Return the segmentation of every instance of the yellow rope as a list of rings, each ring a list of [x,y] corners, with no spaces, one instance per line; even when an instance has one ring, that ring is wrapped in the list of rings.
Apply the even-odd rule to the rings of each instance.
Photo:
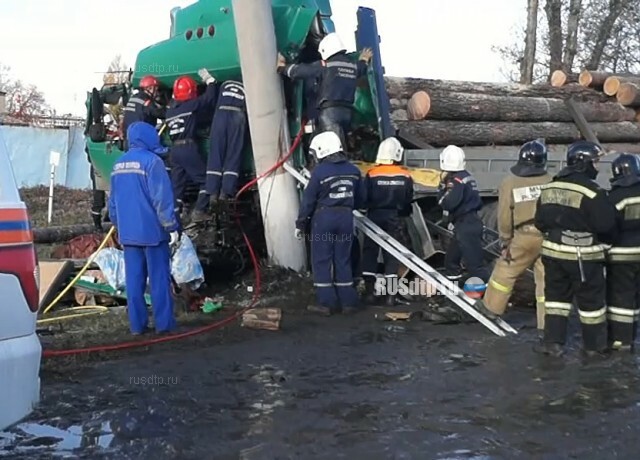
[[[83,313],[79,313],[37,320],[37,325],[49,323],[71,319],[85,316],[89,316],[97,314],[101,314],[107,312],[110,308],[103,306],[94,305],[88,306],[73,307],[63,310],[66,311],[91,310],[98,310]]]
[[[98,248],[87,261],[86,263],[78,273],[76,276],[56,298],[43,310],[42,314],[44,315],[48,313],[60,300],[74,285],[86,271],[93,261],[97,253],[102,250],[115,231],[115,226],[112,226]]]

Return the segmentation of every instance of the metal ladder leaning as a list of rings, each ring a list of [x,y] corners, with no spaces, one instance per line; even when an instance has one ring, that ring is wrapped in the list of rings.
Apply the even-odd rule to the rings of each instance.
[[[356,226],[383,249],[391,254],[420,277],[435,286],[438,291],[444,295],[456,305],[483,325],[496,335],[505,337],[506,333],[517,334],[518,332],[501,318],[495,319],[488,318],[474,307],[476,301],[468,296],[454,283],[434,269],[423,260],[414,254],[365,216],[355,209],[354,214]],[[305,187],[308,182],[308,178],[290,164],[286,163],[282,166]],[[308,171],[304,171],[308,177]]]

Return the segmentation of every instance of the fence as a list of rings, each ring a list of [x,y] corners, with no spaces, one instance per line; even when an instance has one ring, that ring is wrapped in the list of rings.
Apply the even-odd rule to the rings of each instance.
[[[51,149],[60,153],[60,164],[56,171],[56,184],[77,189],[91,188],[90,174],[90,166],[84,149],[85,145],[82,126],[70,126],[66,128],[46,128],[27,126],[0,125],[0,142],[4,141],[9,153],[17,183],[21,187],[30,187],[49,184],[50,176],[49,158]]]

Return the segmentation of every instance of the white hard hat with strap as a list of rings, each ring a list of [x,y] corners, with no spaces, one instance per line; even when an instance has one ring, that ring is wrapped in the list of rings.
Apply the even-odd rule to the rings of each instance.
[[[319,160],[327,157],[333,154],[338,153],[343,151],[341,141],[338,135],[332,131],[328,131],[316,135],[312,140],[309,148],[310,152]]]
[[[376,160],[376,164],[385,164],[389,165],[401,161],[404,149],[398,140],[395,137],[391,137],[384,140],[380,145],[378,149]]]
[[[323,60],[327,60],[332,56],[338,53],[346,50],[346,49],[338,35],[335,33],[330,33],[324,37],[320,43],[318,49],[321,56]]]
[[[466,165],[464,152],[461,148],[454,145],[449,145],[441,152],[440,157],[440,170],[447,172],[454,172],[463,171]]]

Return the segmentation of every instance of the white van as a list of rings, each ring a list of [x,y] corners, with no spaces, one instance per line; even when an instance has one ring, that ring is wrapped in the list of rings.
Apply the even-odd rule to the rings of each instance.
[[[0,430],[4,429],[30,414],[40,397],[40,382],[39,373],[42,348],[36,332],[36,318],[39,305],[39,276],[38,263],[25,204],[20,197],[6,146],[0,133]]]

